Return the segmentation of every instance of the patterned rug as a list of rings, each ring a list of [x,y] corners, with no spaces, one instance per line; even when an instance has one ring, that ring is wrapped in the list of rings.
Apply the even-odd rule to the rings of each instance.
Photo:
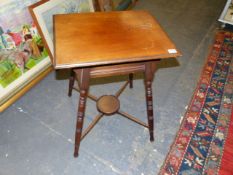
[[[222,160],[225,149],[224,150],[225,144],[229,141],[226,139],[231,139],[231,144],[232,142],[233,134],[231,132],[231,137],[228,137],[228,131],[232,130],[233,124],[231,121],[233,98],[233,33],[223,31],[216,34],[216,37],[204,67],[199,81],[179,130],[159,174],[162,175],[199,175],[203,174],[208,175],[224,174],[224,167],[227,168],[228,164],[224,165]],[[233,147],[231,146],[227,159],[232,158],[232,151]],[[231,163],[229,170],[228,174],[233,174],[233,167]],[[226,160],[225,163],[229,161]]]
[[[232,175],[233,173],[233,148],[232,150],[233,146],[233,112],[232,112],[230,124],[228,134],[224,147],[224,151],[219,172],[220,175]]]

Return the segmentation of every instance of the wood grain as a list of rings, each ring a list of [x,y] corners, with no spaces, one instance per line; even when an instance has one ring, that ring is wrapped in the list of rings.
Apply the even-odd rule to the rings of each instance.
[[[54,15],[55,37],[55,61],[54,65],[56,69],[67,68],[75,68],[88,66],[92,66],[112,64],[133,62],[167,58],[180,56],[181,55],[173,43],[169,38],[155,19],[146,11],[123,11],[119,12],[98,12],[92,13],[72,14]],[[167,49],[176,49],[177,53],[169,53]]]

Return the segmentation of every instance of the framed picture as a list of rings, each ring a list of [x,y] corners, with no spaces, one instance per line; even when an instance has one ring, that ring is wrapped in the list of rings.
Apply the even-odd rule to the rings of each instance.
[[[30,6],[29,5],[29,10],[34,20],[43,39],[45,44],[48,49],[50,57],[53,58],[54,54],[53,37],[53,15],[56,14],[78,13],[87,12],[94,12],[94,8],[93,1],[91,0],[43,0],[41,1],[36,3]],[[64,27],[64,33],[65,31],[65,25]]]
[[[232,26],[233,22],[233,2],[232,0],[228,0],[226,3],[226,4],[223,10],[219,19],[219,21],[223,23],[224,24],[231,24]]]
[[[33,4],[39,0],[1,0],[0,3],[0,71],[0,113],[31,88],[35,84],[40,80],[52,70],[51,62],[49,57],[48,52],[45,48],[41,37],[38,32],[34,22],[29,13],[27,6]]]

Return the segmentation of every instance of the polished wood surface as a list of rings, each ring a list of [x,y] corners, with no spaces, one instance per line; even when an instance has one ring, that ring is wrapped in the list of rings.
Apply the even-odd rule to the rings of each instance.
[[[154,18],[146,11],[123,11],[119,12],[98,12],[92,13],[70,14],[54,15],[54,22],[55,44],[55,56],[54,65],[56,69],[69,68],[75,68],[88,66],[92,66],[112,64],[133,62],[167,58],[180,56],[180,54],[173,43],[165,33],[161,27]]]
[[[106,115],[111,115],[115,113],[119,110],[120,106],[120,103],[117,97],[113,95],[105,95],[101,97],[100,97],[97,102],[97,108],[100,112],[105,114]]]

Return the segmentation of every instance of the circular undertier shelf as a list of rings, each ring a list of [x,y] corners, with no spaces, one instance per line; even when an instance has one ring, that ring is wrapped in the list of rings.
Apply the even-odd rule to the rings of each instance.
[[[102,96],[98,99],[97,104],[97,109],[101,112],[107,115],[111,115],[115,113],[119,110],[120,106],[120,103],[116,96],[110,95],[103,95],[105,96]]]

